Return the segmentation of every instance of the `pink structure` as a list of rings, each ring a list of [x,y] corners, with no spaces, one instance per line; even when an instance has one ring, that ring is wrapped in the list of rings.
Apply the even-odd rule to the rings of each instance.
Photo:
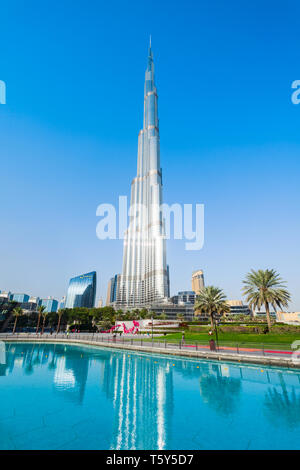
[[[133,327],[128,329],[124,323],[113,326],[113,327],[103,333],[111,333],[113,332],[120,327],[123,326],[123,333],[126,334],[136,334],[138,333],[140,324],[137,321],[133,320]]]

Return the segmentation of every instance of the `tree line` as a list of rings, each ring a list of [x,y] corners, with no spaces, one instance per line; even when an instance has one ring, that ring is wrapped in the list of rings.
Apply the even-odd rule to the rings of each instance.
[[[58,312],[47,312],[45,306],[39,306],[37,313],[32,314],[36,325],[36,333],[44,333],[45,327],[50,327],[57,332],[68,329],[87,330],[92,331],[107,330],[117,321],[121,321],[148,319],[165,319],[168,317],[164,314],[158,315],[153,312],[146,309],[137,309],[129,311],[117,310],[110,306],[99,308],[85,308],[81,307],[69,309],[65,308],[58,310]],[[244,286],[242,292],[249,306],[252,311],[265,309],[268,327],[268,331],[271,331],[272,323],[270,313],[270,305],[275,309],[279,308],[287,307],[291,298],[290,294],[285,287],[285,283],[274,269],[267,270],[251,270],[243,281]],[[215,328],[217,318],[230,314],[230,308],[223,290],[214,286],[206,286],[198,293],[194,307],[195,311],[195,317],[201,317],[203,313],[210,318],[211,327]],[[17,327],[18,319],[24,315],[23,309],[19,306],[13,309],[12,313],[14,320],[13,333],[15,333]],[[177,317],[179,321],[184,321],[184,315],[180,314]]]

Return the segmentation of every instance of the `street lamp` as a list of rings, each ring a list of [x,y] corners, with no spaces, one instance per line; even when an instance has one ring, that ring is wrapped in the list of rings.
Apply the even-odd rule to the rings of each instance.
[[[216,335],[217,347],[219,351],[219,347],[218,334],[218,327],[217,329],[219,322],[220,321],[216,319],[215,322],[215,329]]]
[[[153,341],[153,313],[151,319],[152,333],[152,343]]]

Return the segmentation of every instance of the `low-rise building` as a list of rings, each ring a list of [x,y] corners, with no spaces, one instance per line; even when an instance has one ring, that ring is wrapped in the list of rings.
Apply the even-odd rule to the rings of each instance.
[[[243,304],[242,300],[227,300],[226,302],[229,307],[230,307],[230,311],[229,315],[250,315],[251,313],[251,311],[248,305]]]
[[[177,305],[194,305],[196,297],[196,295],[194,291],[179,291],[177,295],[173,296],[171,299],[172,303],[176,304]]]
[[[148,309],[154,312],[158,315],[165,315],[167,319],[173,320],[177,320],[178,315],[182,315],[185,321],[192,321],[194,317],[194,304],[185,304],[177,305],[173,303],[168,303],[153,305]]]
[[[276,312],[276,317],[277,321],[287,323],[293,322],[300,323],[300,312],[285,312],[279,311],[281,312]]]
[[[25,303],[29,301],[30,296],[26,294],[22,293],[14,293],[12,296],[11,300],[15,301],[19,303]]]
[[[11,292],[1,291],[0,295],[0,299],[9,300],[11,300],[12,296]]]

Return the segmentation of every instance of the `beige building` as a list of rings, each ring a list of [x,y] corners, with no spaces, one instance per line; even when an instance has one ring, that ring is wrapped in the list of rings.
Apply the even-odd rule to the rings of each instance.
[[[106,306],[109,306],[111,303],[111,296],[112,290],[113,278],[109,280],[108,284],[107,293],[106,302]]]
[[[202,270],[197,270],[192,273],[192,292],[193,290],[196,294],[196,295],[205,287],[204,280],[204,275]]]
[[[243,304],[242,300],[227,300],[226,302],[230,307],[234,306],[235,307],[242,307],[243,305]]]
[[[277,321],[282,322],[300,322],[300,312],[276,312],[276,317]]]

